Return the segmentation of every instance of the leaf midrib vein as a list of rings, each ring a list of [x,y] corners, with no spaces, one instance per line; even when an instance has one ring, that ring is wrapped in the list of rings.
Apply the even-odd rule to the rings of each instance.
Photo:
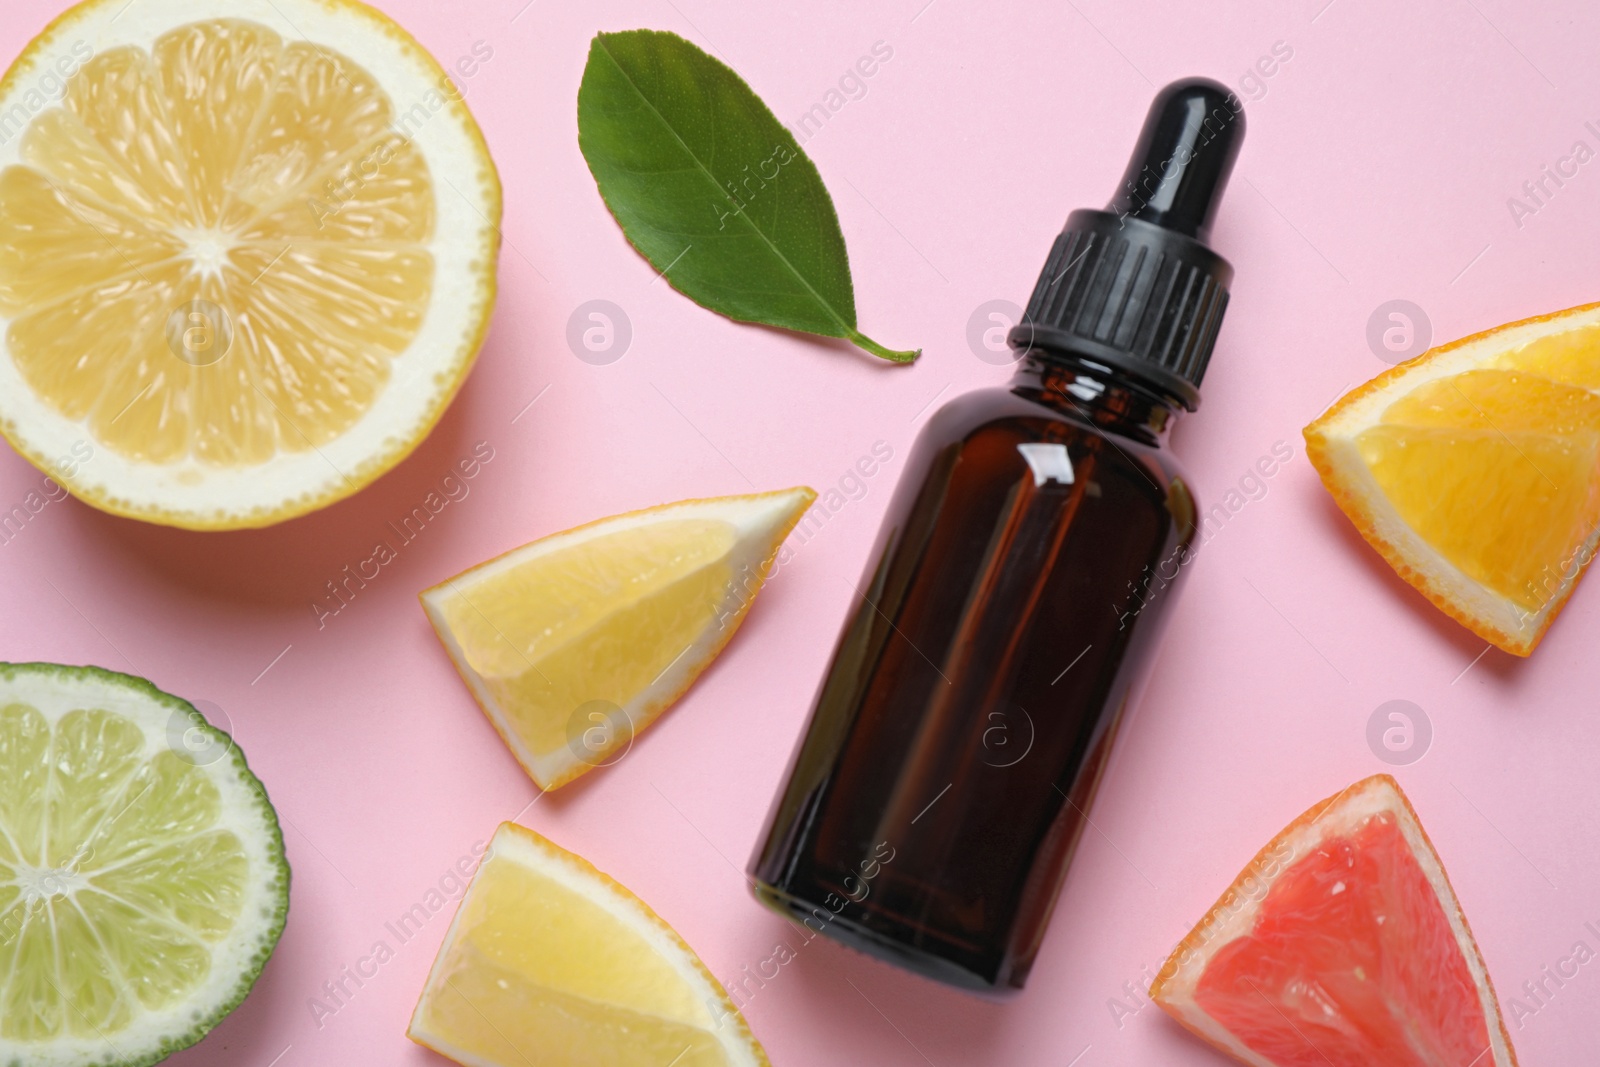
[[[609,49],[602,37],[597,40],[601,50],[645,106],[652,112],[682,148],[728,203],[738,209],[738,204],[723,191],[715,176],[699,158],[675,128],[655,106]],[[758,235],[772,252],[841,327],[845,338],[858,332],[854,324],[846,321],[835,308],[788,259],[771,237],[758,226],[742,208],[735,215]]]

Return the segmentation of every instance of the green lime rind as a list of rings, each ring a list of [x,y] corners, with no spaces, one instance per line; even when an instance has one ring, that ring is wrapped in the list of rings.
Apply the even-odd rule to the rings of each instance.
[[[76,666],[44,662],[0,663],[0,688],[22,679],[60,680],[69,684],[91,680],[132,691],[151,705],[184,715],[191,730],[198,730],[224,745],[235,778],[253,795],[255,813],[261,817],[267,836],[263,843],[270,863],[270,883],[263,887],[272,907],[264,922],[257,921],[255,950],[242,967],[232,987],[221,995],[215,1006],[182,1033],[164,1036],[154,1045],[136,1049],[121,1048],[108,1058],[76,1060],[71,1067],[150,1067],[199,1042],[237,1008],[250,993],[278,944],[287,921],[291,878],[280,822],[262,781],[250,770],[243,751],[230,735],[209,722],[192,703],[156,687],[145,678],[90,665]],[[0,1049],[2,1067],[38,1067],[50,1059],[18,1059]],[[249,916],[241,915],[240,922],[249,921]]]

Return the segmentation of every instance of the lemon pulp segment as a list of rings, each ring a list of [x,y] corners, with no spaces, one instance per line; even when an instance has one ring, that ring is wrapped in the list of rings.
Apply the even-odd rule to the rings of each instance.
[[[523,736],[536,751],[565,746],[572,712],[593,700],[625,705],[671,664],[694,636],[714,624],[732,575],[728,556],[739,533],[730,523],[716,519],[682,519],[640,526],[593,538],[564,551],[534,557],[487,581],[461,587],[460,596],[446,603],[445,616],[470,665],[501,707],[510,709]]]
[[[458,1047],[515,1063],[501,1045],[556,1053],[556,1062],[588,1062],[626,1067],[678,1062],[720,1067],[728,1062],[714,1036],[704,1032],[712,1018],[669,964],[650,945],[595,904],[544,875],[507,863],[486,865],[479,887],[458,921],[458,939],[444,959],[445,989],[434,1003],[436,1022]],[[497,1021],[495,1029],[484,1026],[484,1016]]]
[[[0,171],[0,313],[8,318],[7,347],[26,384],[59,415],[85,424],[95,440],[123,457],[159,465],[188,460],[220,467],[260,465],[276,455],[315,449],[342,435],[364,415],[389,380],[391,359],[406,349],[420,328],[433,288],[434,189],[428,165],[416,147],[396,132],[393,103],[369,72],[325,45],[285,40],[266,26],[225,17],[182,26],[160,35],[149,50],[126,44],[94,54],[68,82],[61,104],[38,113],[22,135],[21,161]]]

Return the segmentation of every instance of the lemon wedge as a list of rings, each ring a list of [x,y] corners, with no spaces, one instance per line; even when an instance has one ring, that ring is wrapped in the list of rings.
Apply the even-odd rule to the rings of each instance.
[[[608,518],[530,543],[420,593],[426,614],[475,697],[533,780],[551,790],[623,754],[635,736],[681,695],[730,639],[766,578],[784,538],[816,497],[812,489],[801,487],[777,492],[680,502]]]
[[[719,1067],[763,1067],[770,1063],[728,995],[685,942],[639,898],[581,858],[516,824],[501,825],[447,933],[407,1031],[412,1040],[470,1067]]]

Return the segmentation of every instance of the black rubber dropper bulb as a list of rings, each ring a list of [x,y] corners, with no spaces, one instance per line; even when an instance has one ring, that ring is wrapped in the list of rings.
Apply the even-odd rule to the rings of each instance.
[[[1105,210],[1080,209],[1071,213],[1040,276],[1023,320],[1008,336],[1014,349],[1098,363],[1193,410],[1198,406],[1200,384],[1225,310],[1233,268],[1204,243],[1245,135],[1243,103],[1224,86],[1208,79],[1190,78],[1167,85],[1153,100],[1118,191]]]
[[[1204,243],[1241,145],[1245,127],[1242,105],[1235,95],[1216,82],[1196,77],[1169,84],[1154,99],[1123,179],[1107,210],[1119,216],[1141,220]]]

